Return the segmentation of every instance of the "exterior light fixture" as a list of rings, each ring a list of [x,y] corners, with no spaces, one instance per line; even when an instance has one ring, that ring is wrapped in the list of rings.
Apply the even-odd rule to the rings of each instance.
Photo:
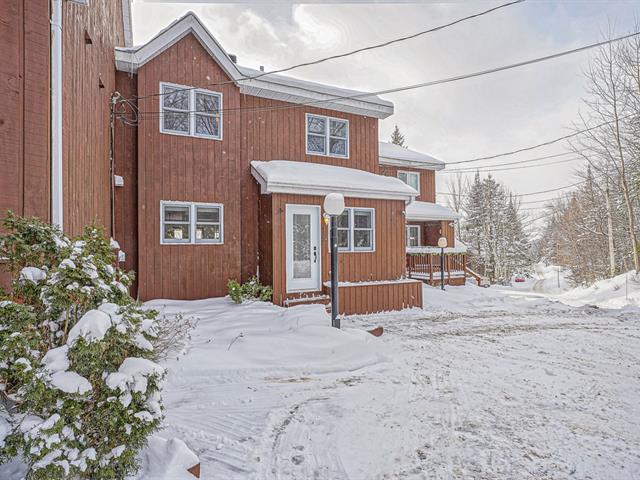
[[[340,328],[340,321],[338,317],[338,256],[337,233],[337,217],[342,214],[345,208],[344,195],[337,193],[329,193],[324,200],[324,205],[325,214],[329,216],[330,220],[330,241],[331,263],[331,316],[332,326],[336,328]]]

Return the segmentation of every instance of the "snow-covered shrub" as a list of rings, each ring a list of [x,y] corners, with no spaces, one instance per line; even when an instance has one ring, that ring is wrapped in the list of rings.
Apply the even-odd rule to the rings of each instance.
[[[262,285],[254,275],[248,282],[240,285],[238,281],[232,279],[228,281],[227,286],[230,298],[236,303],[240,303],[246,299],[255,299],[263,301],[270,301],[273,293],[272,288],[269,286]]]
[[[158,315],[146,334],[151,337],[151,343],[153,346],[153,359],[157,361],[165,359],[172,355],[180,353],[188,342],[190,338],[190,334],[198,321],[193,317],[185,316],[181,314],[174,315]]]
[[[8,234],[0,238],[0,255],[6,256],[14,279],[11,292],[0,299],[0,411],[0,463],[19,455],[29,467],[29,479],[120,479],[136,471],[135,457],[151,432],[156,430],[162,417],[160,386],[164,373],[164,369],[152,361],[155,312],[143,310],[127,293],[131,277],[115,267],[115,255],[100,229],[89,227],[81,237],[70,240],[54,227],[35,221],[10,216],[4,224]]]

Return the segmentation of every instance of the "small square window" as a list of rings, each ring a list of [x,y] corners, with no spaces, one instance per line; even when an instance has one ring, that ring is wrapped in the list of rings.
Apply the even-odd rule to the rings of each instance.
[[[223,243],[223,206],[219,204],[173,203],[162,201],[161,206],[161,221],[162,225],[161,236],[161,243]]]
[[[203,90],[198,90],[191,87],[184,87],[161,83],[161,99],[160,106],[162,111],[160,125],[161,132],[217,139],[222,139],[222,94]]]
[[[340,251],[372,251],[374,248],[374,209],[364,209],[346,208],[342,214],[336,219],[337,227],[337,233],[338,247]]]
[[[399,171],[397,175],[398,179],[399,179],[406,184],[410,186],[419,192],[420,192],[420,186],[419,173],[413,172]]]
[[[307,146],[306,150],[308,154],[347,158],[349,153],[349,125],[347,120],[337,119],[318,115],[306,114],[306,142]]]

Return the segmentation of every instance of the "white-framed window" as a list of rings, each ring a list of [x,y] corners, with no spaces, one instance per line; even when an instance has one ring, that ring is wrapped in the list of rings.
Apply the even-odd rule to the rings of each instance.
[[[223,233],[223,204],[207,203],[160,201],[161,228],[160,237],[162,244],[222,244],[224,240]]]
[[[161,112],[160,119],[160,131],[163,133],[199,137],[222,140],[222,93],[201,89],[192,89],[188,87],[162,82],[160,86],[160,108]]]
[[[417,172],[401,171],[397,171],[397,178],[406,184],[410,186],[419,192],[420,192],[420,174]]]
[[[349,124],[348,120],[306,113],[306,153],[312,155],[316,155],[345,158],[349,158]]]
[[[406,225],[406,247],[416,247],[420,246],[420,225]]]
[[[351,207],[345,209],[343,213],[337,218],[337,233],[338,247],[339,251],[347,252],[362,251],[373,251],[375,247],[375,210],[371,208],[357,208]]]

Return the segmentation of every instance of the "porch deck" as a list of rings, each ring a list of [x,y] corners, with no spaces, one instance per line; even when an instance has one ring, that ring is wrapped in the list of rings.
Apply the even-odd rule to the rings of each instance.
[[[421,280],[431,285],[435,285],[440,284],[442,268],[441,265],[441,254],[428,252],[422,253],[417,253],[411,250],[406,253],[407,273],[408,277]],[[445,284],[452,285],[464,285],[467,276],[466,257],[466,253],[453,253],[449,254],[445,253],[444,258],[444,264]]]

